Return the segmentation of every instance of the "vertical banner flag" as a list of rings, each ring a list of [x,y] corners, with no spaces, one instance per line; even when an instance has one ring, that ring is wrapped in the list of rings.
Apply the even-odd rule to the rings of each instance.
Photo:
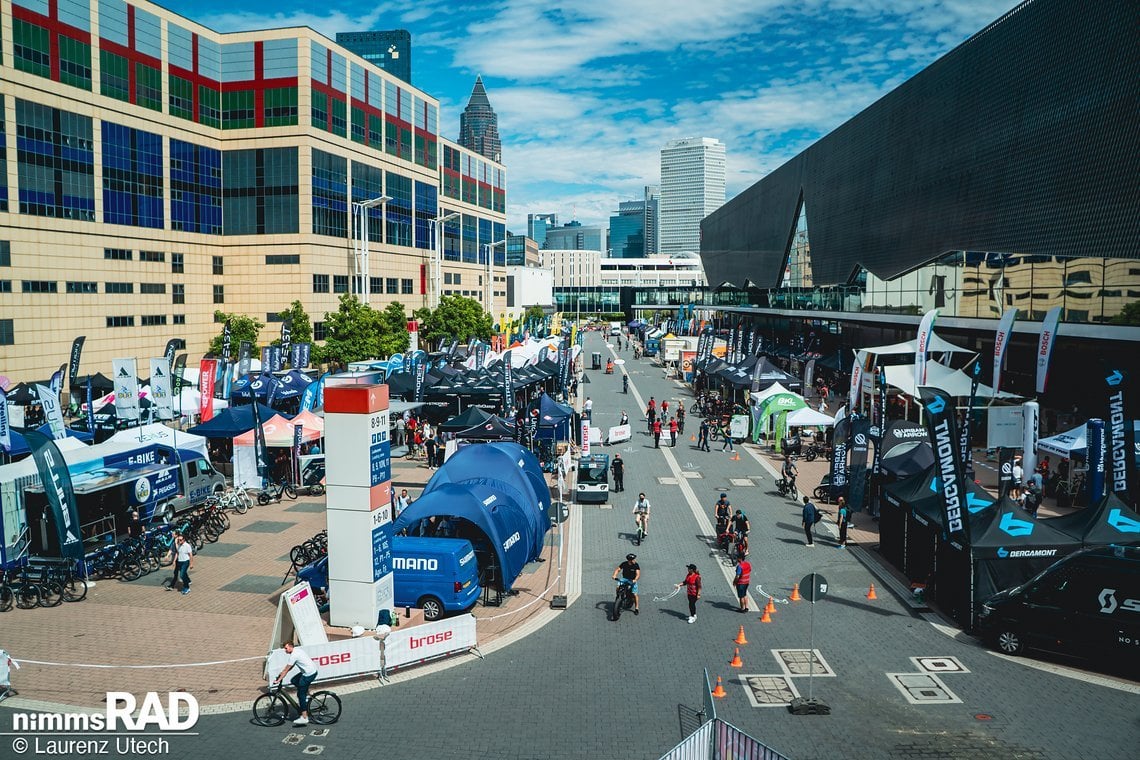
[[[872,440],[874,444],[874,450],[871,469],[871,494],[869,508],[869,513],[873,516],[878,516],[880,504],[882,470],[881,465],[887,426],[886,402],[887,398],[886,392],[885,371],[883,366],[875,367],[875,377],[877,385],[877,393],[874,405],[874,423],[871,430]]]
[[[926,365],[933,328],[939,309],[932,309],[925,314],[921,321],[917,335],[914,370],[915,382],[915,387],[926,384]]]
[[[836,422],[834,426],[833,439],[833,447],[830,470],[830,491],[832,499],[845,494],[848,482],[848,464],[847,457],[849,444],[848,440],[851,426],[851,418],[846,414],[846,410],[841,408]]]
[[[304,344],[300,343],[295,343],[290,346],[289,360],[290,366],[296,369],[301,369],[306,365],[301,363],[302,356],[302,349]]]
[[[73,341],[71,349],[68,373],[68,385],[69,389],[78,384],[78,374],[83,346],[85,341],[85,336],[78,336]]]
[[[403,365],[403,373],[412,373],[413,364],[412,366],[413,355],[410,350],[404,354],[402,363]]]
[[[739,323],[737,329],[735,351],[735,360],[738,362],[743,359],[743,347],[744,333],[743,324]]]
[[[272,367],[270,363],[270,355],[269,346],[262,346],[260,355],[261,367],[262,372],[267,372],[272,371]]]
[[[1051,354],[1056,341],[1058,326],[1061,314],[1061,307],[1057,306],[1048,310],[1042,323],[1037,356],[1036,392],[1042,395],[1045,391]]]
[[[586,457],[590,456],[590,448],[591,448],[589,432],[590,428],[590,422],[586,420],[583,420],[580,425],[580,457]]]
[[[293,456],[294,482],[300,485],[301,481],[299,467],[304,426],[303,423],[293,425],[294,432],[293,445]]]
[[[1129,452],[1134,451],[1134,443],[1135,428],[1127,411],[1125,392],[1128,374],[1118,369],[1114,369],[1105,376],[1107,396],[1106,458],[1109,464],[1108,491],[1116,493],[1126,504],[1131,504],[1129,496],[1136,486],[1133,473],[1135,464],[1129,462]]]
[[[484,367],[486,363],[487,352],[489,351],[489,345],[483,342],[479,342],[476,348],[476,368],[480,369]]]
[[[543,345],[540,349],[538,355],[538,363],[540,364],[546,360],[548,356],[549,352],[549,345]]]
[[[86,414],[87,426],[87,431],[94,434],[95,430],[95,413],[93,403],[93,385],[89,374],[86,381],[86,404],[87,410]]]
[[[116,412],[119,417],[126,420],[139,420],[139,405],[136,360],[132,358],[112,359]]]
[[[202,359],[200,363],[199,382],[200,403],[199,410],[200,417],[202,422],[212,419],[214,414],[214,387],[216,376],[216,369],[217,359]],[[257,404],[255,400],[254,405],[256,410]]]
[[[252,350],[252,344],[247,341],[242,341],[239,345],[238,378],[248,376],[251,370]]]
[[[755,354],[756,334],[756,330],[754,329],[749,332],[746,347],[746,355],[751,356]]]
[[[11,448],[11,433],[7,407],[6,393],[4,389],[0,387],[0,448],[8,452]]]
[[[255,399],[252,405],[252,412],[254,425],[253,429],[254,433],[256,468],[257,475],[264,480],[267,477],[269,469],[269,458],[264,433],[262,426],[263,422],[260,417],[259,404]]]
[[[51,521],[55,527],[61,557],[76,560],[82,559],[84,554],[80,531],[80,527],[70,473],[61,453],[52,441],[38,431],[25,431],[24,436],[36,465],[51,512]]]
[[[230,373],[230,364],[228,358],[224,357],[217,361],[217,376],[215,380],[215,398],[223,399],[228,397],[228,389]]]
[[[956,411],[951,397],[941,389],[924,386],[918,388],[920,399],[925,411],[924,417],[931,445],[935,455],[935,470],[938,486],[941,492],[943,505],[944,527],[950,540],[964,546],[969,544],[964,475],[960,459],[955,417]]]
[[[150,375],[151,399],[154,405],[157,419],[162,420],[173,420],[173,411],[170,367],[164,357],[149,359]]]
[[[228,363],[231,359],[232,337],[231,324],[231,320],[228,318],[224,324],[222,338],[221,358],[223,363]]]
[[[423,398],[424,386],[426,374],[426,363],[418,360],[414,365],[415,370],[414,401],[418,402],[422,402]]]
[[[809,391],[813,386],[816,359],[810,359],[805,366],[803,382],[804,392],[805,398]]]
[[[168,362],[168,366],[173,366],[176,351],[178,346],[182,343],[181,339],[169,339],[164,350],[164,355]]]
[[[457,350],[458,345],[458,341],[453,339],[447,351],[447,358],[450,359],[454,358]]]
[[[1013,482],[1013,450],[1006,447],[998,447],[998,454],[999,492],[998,496],[999,500],[1007,496],[1012,488]]]
[[[49,385],[51,392],[56,398],[58,400],[62,391],[63,381],[67,366],[65,363],[53,374],[50,380]]]
[[[283,370],[284,365],[283,350],[279,344],[278,346],[270,346],[270,365],[273,372],[279,372]]]
[[[299,411],[310,411],[314,409],[316,401],[318,388],[322,386],[328,374],[327,372],[316,381],[307,385],[302,392],[301,398],[299,406]]]
[[[1002,367],[1004,362],[1004,358],[1018,312],[1017,308],[1011,308],[1004,313],[999,322],[995,336],[995,342],[993,358],[993,380],[992,384],[995,395],[1001,388]]]
[[[503,403],[503,417],[508,420],[513,419],[513,394],[512,363],[512,351],[508,350],[503,355],[502,387]]]
[[[291,358],[291,348],[292,344],[291,333],[292,324],[291,323],[291,318],[286,318],[282,323],[281,327],[280,342],[280,354],[282,358],[279,360],[282,365],[278,367],[278,371],[283,368],[283,364],[286,358]]]
[[[302,368],[308,368],[311,362],[311,354],[312,342],[305,342],[300,344],[301,348],[301,353],[299,367]]]
[[[558,371],[559,389],[561,394],[565,399],[568,389],[568,375],[569,353],[569,348],[565,345],[566,341],[563,339],[558,350],[558,358],[559,366]]]
[[[972,420],[981,370],[981,360],[976,358],[971,366],[971,387],[969,399],[959,435],[960,435],[960,455],[966,477],[971,480],[973,479],[972,446]]]
[[[1036,470],[1037,458],[1037,450],[1039,435],[1039,422],[1040,408],[1038,403],[1034,401],[1030,401],[1022,403],[1023,434],[1023,471],[1030,474]]]
[[[848,500],[850,509],[855,512],[862,511],[865,497],[866,484],[867,459],[869,448],[870,421],[866,416],[860,415],[853,418],[851,425],[851,456],[849,477]]]
[[[848,406],[852,413],[860,412],[862,405],[862,381],[863,367],[857,354],[853,362],[850,378],[850,384]]]
[[[175,393],[178,399],[178,414],[180,419],[183,413],[182,404],[182,393],[184,381],[186,358],[186,354],[179,354],[174,363],[172,373],[172,392]]]
[[[1105,422],[1098,418],[1088,419],[1086,426],[1086,434],[1088,477],[1086,481],[1087,495],[1087,503],[1090,507],[1099,504],[1105,493],[1106,448],[1105,443]]]

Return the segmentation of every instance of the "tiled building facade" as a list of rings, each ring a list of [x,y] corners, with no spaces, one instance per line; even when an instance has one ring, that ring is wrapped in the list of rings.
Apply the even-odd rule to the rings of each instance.
[[[427,304],[435,218],[458,212],[442,229],[443,270],[473,285],[472,296],[484,302],[485,256],[494,251],[496,306],[505,298],[504,250],[485,247],[505,237],[505,169],[439,136],[439,101],[367,63],[307,28],[219,34],[150,3],[115,0],[0,0],[0,373],[19,380],[44,379],[66,359],[73,336],[87,335],[82,371],[107,371],[114,356],[158,356],[169,337],[183,338],[192,362],[217,332],[213,310],[248,314],[266,323],[296,298],[310,314],[319,340],[324,312],[335,310],[341,293],[366,291],[374,307],[398,299],[410,310]],[[354,270],[360,229],[350,204],[383,196],[391,200],[369,210],[370,282],[364,283]],[[277,335],[271,323],[261,334],[264,343]]]

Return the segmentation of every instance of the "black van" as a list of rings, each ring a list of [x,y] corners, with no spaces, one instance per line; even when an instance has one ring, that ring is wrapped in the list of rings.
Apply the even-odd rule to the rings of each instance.
[[[979,609],[978,628],[983,637],[1003,653],[1017,655],[1029,648],[1057,651],[1092,659],[1106,658],[1130,669],[1140,663],[1140,547],[1102,546],[1082,550],[1065,557],[1022,585],[1000,592],[983,603]]]

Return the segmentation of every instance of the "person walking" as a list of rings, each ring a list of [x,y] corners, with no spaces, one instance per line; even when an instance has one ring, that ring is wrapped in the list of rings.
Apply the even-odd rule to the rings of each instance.
[[[679,432],[683,434],[684,430],[685,413],[685,408],[683,403],[679,403],[676,416],[678,425]]]
[[[709,421],[706,419],[701,422],[698,433],[698,450],[706,452],[710,452],[711,450],[709,446]]]
[[[654,441],[654,448],[659,448],[659,444],[662,431],[662,424],[660,420],[656,419],[652,423],[652,430]]]
[[[805,544],[814,548],[814,541],[813,534],[814,526],[819,520],[820,515],[817,509],[810,501],[809,497],[805,495],[803,498],[802,523],[806,539]]]
[[[437,428],[435,432],[434,440],[436,445],[435,452],[436,450],[435,465],[436,468],[442,467],[444,461],[446,446],[443,436],[442,431]]]
[[[174,591],[179,578],[182,582],[181,595],[187,595],[190,591],[190,585],[189,570],[193,569],[194,559],[194,553],[191,545],[182,534],[175,532],[174,549],[175,555],[174,572],[167,590]]]
[[[651,398],[646,411],[647,428],[649,433],[652,433],[653,425],[656,420],[656,406],[654,400]]]
[[[434,469],[436,453],[436,447],[437,443],[435,437],[427,437],[424,444],[426,453],[425,458],[425,463],[429,470]],[[425,425],[425,436],[428,432],[427,428]]]
[[[587,397],[584,403],[583,408],[583,416],[585,420],[590,421],[592,420],[592,408],[593,404],[592,399],[593,398]]]
[[[839,531],[839,537],[838,548],[846,548],[847,542],[847,532],[850,513],[845,497],[841,496],[838,499],[837,517],[836,518]]]
[[[619,426],[627,425],[629,421],[627,413],[623,410],[620,417]]]
[[[393,446],[396,447],[403,446],[405,442],[405,436],[406,422],[402,416],[397,416],[393,428]]]
[[[750,562],[745,558],[737,557],[735,561],[735,575],[733,583],[736,590],[739,602],[739,612],[744,613],[749,612],[749,602],[748,591],[750,583],[750,576],[752,567]]]
[[[689,615],[687,622],[692,625],[696,620],[696,604],[700,597],[702,588],[701,575],[694,564],[687,564],[687,572],[682,582],[675,585],[675,588],[685,587],[688,601]]]
[[[728,452],[734,452],[733,443],[729,431],[729,427],[726,421],[721,427],[721,433],[723,440],[721,452],[725,451],[727,447]]]
[[[616,454],[611,463],[611,470],[613,475],[615,492],[619,492],[624,491],[624,462],[621,458],[620,454]]]
[[[671,438],[670,447],[675,447],[677,441],[679,430],[678,424],[676,418],[674,417],[669,420],[669,430]]]
[[[410,506],[411,501],[406,488],[401,489],[400,493],[393,502],[393,519],[398,518],[401,513]]]
[[[669,404],[668,400],[663,400],[661,404],[661,416],[663,420],[668,417]]]
[[[19,670],[21,666],[2,648],[0,648],[0,701],[16,694],[15,690],[11,688],[11,673],[13,668]]]

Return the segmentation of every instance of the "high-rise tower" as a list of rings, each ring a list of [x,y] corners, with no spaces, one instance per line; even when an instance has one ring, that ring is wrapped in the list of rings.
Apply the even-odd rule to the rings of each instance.
[[[460,117],[460,132],[458,140],[459,144],[496,162],[501,162],[501,143],[497,127],[497,117],[490,104],[481,77],[477,77],[468,103]]]
[[[339,32],[335,35],[337,43],[406,82],[411,84],[411,34],[406,30],[399,30],[356,32]]]
[[[725,203],[725,146],[718,139],[702,137],[670,141],[661,151],[661,175],[660,212],[658,252],[666,254],[700,250],[700,221]]]

